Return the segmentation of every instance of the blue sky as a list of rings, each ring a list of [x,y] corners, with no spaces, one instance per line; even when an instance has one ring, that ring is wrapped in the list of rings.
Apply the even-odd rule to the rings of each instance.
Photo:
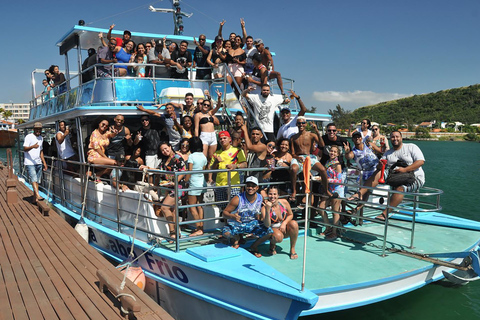
[[[194,15],[184,21],[186,35],[197,36],[204,32],[210,39],[216,35],[220,20],[225,19],[224,35],[241,31],[239,19],[245,18],[248,33],[256,38],[262,38],[267,46],[277,53],[274,66],[285,77],[295,79],[295,89],[309,107],[314,105],[319,113],[325,113],[339,104],[349,110],[366,105],[411,95],[476,84],[480,75],[479,48],[480,1],[468,0],[446,1],[405,0],[341,1],[306,0],[302,1],[247,0],[239,1],[186,0],[181,2],[182,10]],[[46,2],[32,1],[9,1],[3,4],[0,25],[4,42],[1,66],[4,75],[0,80],[0,102],[24,103],[31,99],[30,74],[34,68],[48,68],[52,63],[64,68],[64,57],[60,56],[55,43],[81,18],[91,27],[107,28],[112,23],[116,23],[116,29],[143,32],[170,33],[174,30],[171,14],[152,13],[146,9],[150,6],[171,8],[171,1],[90,1],[69,1],[51,0]]]

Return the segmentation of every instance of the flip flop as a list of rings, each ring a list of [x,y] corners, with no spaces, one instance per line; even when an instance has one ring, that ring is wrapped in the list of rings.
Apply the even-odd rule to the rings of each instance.
[[[294,254],[290,253],[290,259],[293,260],[298,259],[298,254],[296,253],[292,253]]]
[[[346,199],[350,201],[357,200],[355,201],[361,200],[360,197],[361,195],[357,192],[358,193],[355,193],[350,197]]]
[[[263,256],[257,251],[259,250],[248,249],[248,251],[256,257],[259,258]]]
[[[272,255],[276,255],[277,253],[275,248],[270,248],[269,250],[269,254]]]

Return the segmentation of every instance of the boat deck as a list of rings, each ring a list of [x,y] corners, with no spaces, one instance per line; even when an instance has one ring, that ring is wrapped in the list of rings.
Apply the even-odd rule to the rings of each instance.
[[[6,199],[6,189],[7,169],[0,170],[0,206],[0,319],[124,319],[120,311],[120,303],[110,294],[104,294],[99,289],[96,273],[98,269],[106,270],[107,274],[119,284],[124,277],[115,267],[84,241],[70,225],[58,215],[53,213],[48,216],[43,216],[35,205],[29,203],[31,192],[23,183],[17,182],[18,203],[8,205]],[[141,311],[135,313],[136,319],[172,319],[172,317],[134,284],[128,280],[124,292],[134,295],[141,306]]]

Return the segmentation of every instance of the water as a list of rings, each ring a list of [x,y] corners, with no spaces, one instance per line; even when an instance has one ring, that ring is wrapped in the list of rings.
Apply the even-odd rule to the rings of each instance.
[[[434,319],[438,320],[449,319],[480,319],[480,280],[461,287],[453,287],[442,281],[430,285],[393,299],[363,307],[308,317],[309,320],[321,320],[353,319],[357,320],[388,319],[406,319],[417,320]],[[444,190],[445,194],[441,197],[442,212],[475,220],[480,220],[478,205],[480,205],[477,194],[480,189],[480,143],[466,142],[440,142],[420,141],[415,143],[422,149],[426,159],[424,167],[426,178],[426,186],[434,187]],[[0,149],[0,160],[4,161],[6,157],[6,149]],[[15,158],[16,149],[12,149]],[[344,274],[348,277],[348,269]],[[351,267],[355,267],[353,262]]]
[[[305,318],[311,320],[329,320],[352,319],[359,320],[386,319],[390,320],[399,319],[419,320],[432,319],[440,320],[453,319],[480,319],[480,280],[461,287],[453,287],[442,281],[427,286],[396,298],[370,305],[353,309],[312,316]],[[478,193],[480,189],[480,180],[478,179],[480,171],[480,143],[466,142],[434,141],[417,141],[416,143],[424,154],[426,161],[423,168],[426,176],[426,186],[441,188],[444,192],[441,198],[442,212],[448,214],[480,221]],[[348,276],[348,270],[344,273]]]

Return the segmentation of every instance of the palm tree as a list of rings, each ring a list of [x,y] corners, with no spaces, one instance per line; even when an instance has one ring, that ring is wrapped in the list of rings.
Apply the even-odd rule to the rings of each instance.
[[[13,112],[9,110],[3,110],[2,108],[2,114],[5,119],[6,120],[13,115]]]

